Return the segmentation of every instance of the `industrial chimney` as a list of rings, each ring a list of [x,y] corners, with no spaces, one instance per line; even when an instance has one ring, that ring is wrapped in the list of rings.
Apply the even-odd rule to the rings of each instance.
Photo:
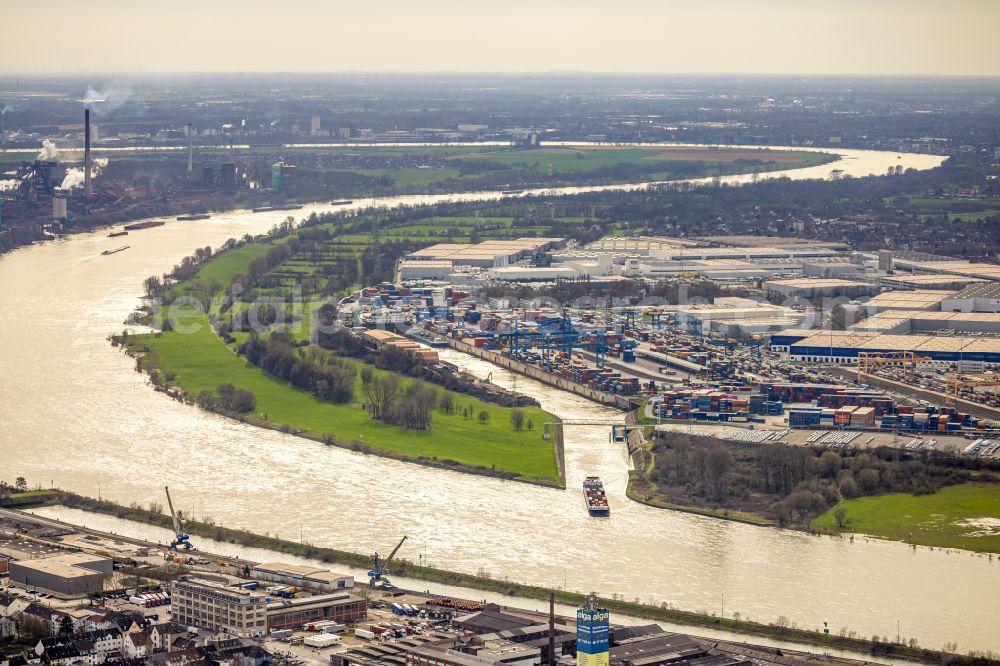
[[[84,195],[89,198],[92,194],[91,177],[91,138],[90,113],[90,109],[85,109],[85,136],[84,159]]]
[[[549,666],[555,666],[556,661],[555,648],[555,623],[554,600],[554,593],[550,591],[550,596],[548,630],[548,662]]]
[[[188,143],[188,150],[187,171],[189,175],[193,173],[193,133],[192,125],[190,123],[187,125]]]

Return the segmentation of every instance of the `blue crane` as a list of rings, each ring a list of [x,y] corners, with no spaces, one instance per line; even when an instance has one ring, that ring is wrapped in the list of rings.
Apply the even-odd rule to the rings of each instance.
[[[170,543],[170,548],[176,551],[181,549],[188,550],[194,549],[191,543],[189,535],[185,533],[185,527],[183,519],[178,512],[176,512],[173,506],[168,487],[165,488],[170,514],[172,519],[175,536],[174,540]]]

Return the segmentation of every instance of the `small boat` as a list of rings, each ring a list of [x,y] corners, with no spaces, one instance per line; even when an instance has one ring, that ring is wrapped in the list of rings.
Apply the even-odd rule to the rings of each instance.
[[[108,234],[108,237],[111,238],[119,237],[123,236],[128,235],[129,232],[127,231],[122,230],[122,231],[113,232]]]
[[[106,250],[102,252],[102,256],[106,256],[114,254],[128,249],[131,246],[125,245],[120,247],[113,249]]]
[[[610,510],[603,484],[599,477],[589,476],[583,481],[583,492],[586,506],[591,516],[609,516]]]
[[[212,216],[209,214],[189,214],[185,215],[181,215],[176,218],[176,220],[181,221],[192,221],[199,220],[208,219]]]
[[[330,202],[330,205],[339,206],[352,204],[354,200],[336,200]]]

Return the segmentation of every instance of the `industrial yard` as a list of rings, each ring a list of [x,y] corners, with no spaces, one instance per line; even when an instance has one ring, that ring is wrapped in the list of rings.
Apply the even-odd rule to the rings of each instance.
[[[442,659],[509,663],[511,657],[527,663],[569,662],[584,650],[603,651],[610,664],[626,664],[635,652],[668,660],[680,648],[693,663],[732,666],[824,663],[857,664],[850,654],[822,657],[784,642],[781,649],[718,637],[704,639],[629,618],[628,625],[616,624],[597,599],[590,597],[575,618],[559,614],[553,600],[547,612],[396,587],[385,575],[398,548],[383,562],[375,555],[375,569],[368,584],[356,582],[353,577],[302,564],[260,563],[179,546],[174,550],[157,543],[95,531],[15,511],[0,509],[0,562],[13,566],[8,577],[0,571],[0,619],[12,612],[58,626],[69,623],[80,628],[68,644],[79,656],[105,658],[127,632],[126,649],[154,658],[181,659],[201,651],[238,653],[255,649],[291,666],[395,663],[397,659]],[[67,600],[27,582],[18,566],[48,567],[68,559],[101,563],[101,581]],[[581,617],[597,608],[606,639],[592,648],[579,637],[592,630]],[[61,647],[46,637],[39,645],[54,656]],[[346,591],[330,593],[322,588],[330,583]],[[190,610],[210,606],[215,615]],[[234,614],[248,617],[246,624],[233,620]],[[86,640],[99,636],[96,646]],[[88,597],[86,606],[78,599]]]

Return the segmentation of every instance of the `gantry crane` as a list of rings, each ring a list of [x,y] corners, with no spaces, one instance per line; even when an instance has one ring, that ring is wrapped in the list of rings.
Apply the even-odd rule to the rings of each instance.
[[[185,551],[193,549],[193,545],[191,544],[189,535],[185,533],[184,526],[184,522],[178,512],[176,512],[173,506],[168,487],[164,486],[167,498],[169,511],[172,519],[175,536],[174,540],[170,543],[170,548],[175,551],[182,547]]]
[[[373,569],[368,572],[369,582],[369,586],[373,588],[377,586],[385,588],[390,588],[394,587],[390,581],[384,575],[395,555],[408,537],[404,535],[400,541],[385,560],[382,560],[377,552],[373,554]]]
[[[962,390],[968,388],[1000,386],[1000,378],[988,377],[968,376],[953,374],[947,376],[947,404],[953,408]]]
[[[859,351],[857,357],[857,372],[859,384],[863,376],[870,375],[873,369],[887,365],[905,367],[914,367],[919,363],[929,362],[933,359],[919,356],[911,351],[895,351],[871,352]]]

